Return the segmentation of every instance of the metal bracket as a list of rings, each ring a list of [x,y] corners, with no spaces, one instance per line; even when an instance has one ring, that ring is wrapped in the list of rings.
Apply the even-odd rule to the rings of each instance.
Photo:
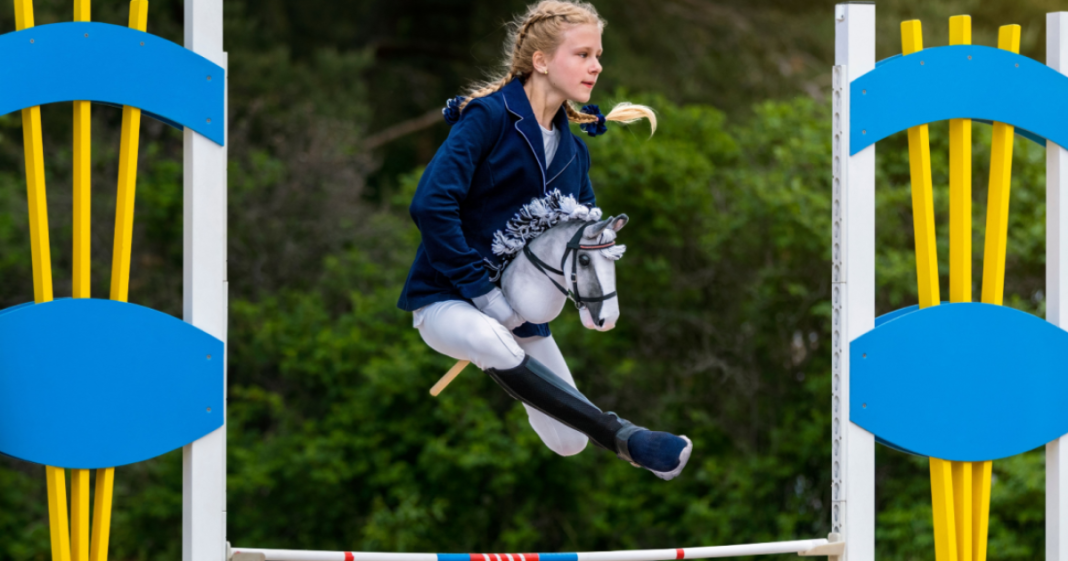
[[[237,552],[232,555],[230,561],[266,561],[266,554],[259,552]]]
[[[805,551],[799,552],[797,556],[812,557],[838,557],[844,554],[845,541],[842,541],[840,534],[832,533],[828,535],[828,543]]]

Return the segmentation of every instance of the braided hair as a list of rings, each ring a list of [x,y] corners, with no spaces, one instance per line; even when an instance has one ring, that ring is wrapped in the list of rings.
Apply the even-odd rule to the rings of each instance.
[[[591,4],[578,0],[543,0],[528,7],[525,13],[517,17],[510,25],[511,30],[505,45],[503,67],[507,69],[500,77],[477,85],[466,94],[466,98],[459,105],[460,112],[473,100],[496,92],[515,79],[525,80],[534,72],[533,56],[538,50],[551,56],[560,44],[564,33],[571,25],[592,24],[602,29],[606,24]],[[648,107],[624,102],[617,104],[603,119],[610,121],[629,123],[645,118],[649,118],[653,132],[657,127],[655,113]],[[569,121],[584,125],[591,125],[598,122],[598,115],[580,112],[570,100],[564,104]]]

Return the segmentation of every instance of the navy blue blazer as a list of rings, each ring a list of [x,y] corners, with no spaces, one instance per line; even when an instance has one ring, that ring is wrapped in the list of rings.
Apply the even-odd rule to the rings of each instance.
[[[521,82],[514,79],[497,92],[469,103],[422,175],[409,212],[423,236],[398,304],[401,309],[412,311],[436,302],[451,300],[471,300],[488,292],[494,287],[484,266],[483,257],[498,262],[491,249],[493,237],[522,206],[554,189],[573,196],[581,203],[594,206],[595,198],[589,178],[590,156],[585,143],[571,132],[563,105],[554,117],[554,127],[563,133],[551,165],[546,170],[543,136]],[[526,323],[513,332],[522,337],[550,334],[547,324]]]

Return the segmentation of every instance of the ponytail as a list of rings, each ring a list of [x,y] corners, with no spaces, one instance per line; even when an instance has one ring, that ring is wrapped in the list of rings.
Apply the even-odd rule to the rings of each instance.
[[[510,70],[505,76],[498,80],[487,84],[469,93],[459,106],[460,113],[472,100],[487,96],[499,90],[509,83],[514,77]]]
[[[650,121],[651,131],[650,136],[655,133],[657,126],[657,119],[654,111],[649,106],[633,104],[628,102],[621,102],[615,105],[608,115],[601,115],[596,106],[586,106],[592,108],[593,112],[580,112],[568,101],[565,105],[569,121],[586,126],[581,127],[592,136],[603,134],[604,130],[598,130],[593,126],[599,123],[603,127],[602,119],[623,124],[631,124],[644,118]]]

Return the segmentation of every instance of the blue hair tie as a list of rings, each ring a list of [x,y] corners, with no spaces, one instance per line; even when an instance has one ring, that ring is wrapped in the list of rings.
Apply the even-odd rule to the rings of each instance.
[[[446,105],[442,110],[444,118],[447,124],[451,126],[458,122],[461,115],[460,106],[467,98],[464,96],[457,96],[446,101]]]
[[[605,116],[600,111],[598,105],[590,104],[582,108],[580,112],[591,115],[595,115],[598,119],[596,123],[586,123],[580,124],[580,129],[586,132],[589,136],[594,137],[603,134],[607,131]]]

